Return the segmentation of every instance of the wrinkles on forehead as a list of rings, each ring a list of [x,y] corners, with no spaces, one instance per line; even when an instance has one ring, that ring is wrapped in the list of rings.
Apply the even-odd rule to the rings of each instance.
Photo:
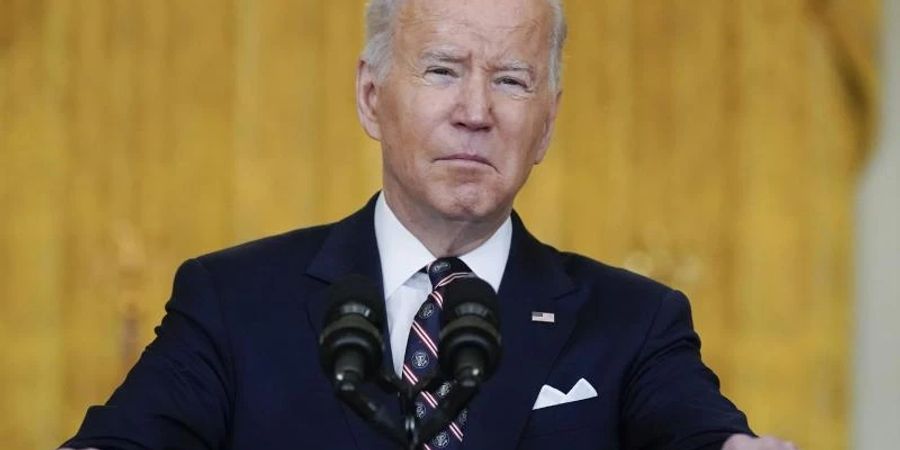
[[[494,70],[526,71],[533,75],[546,79],[549,70],[550,38],[552,23],[552,11],[547,2],[540,0],[455,0],[455,4],[441,0],[407,0],[397,18],[394,46],[398,55],[406,64],[417,66],[428,60],[441,60],[468,61],[477,58]]]
[[[427,46],[418,56],[417,60],[427,64],[436,63],[471,63],[472,56],[470,52],[459,50],[452,46],[445,46],[429,47]],[[487,63],[487,68],[498,71],[525,72],[533,76],[537,69],[529,62],[511,57],[502,57]]]

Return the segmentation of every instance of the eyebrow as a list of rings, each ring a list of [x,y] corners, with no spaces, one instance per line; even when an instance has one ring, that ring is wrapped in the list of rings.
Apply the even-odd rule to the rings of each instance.
[[[421,55],[421,60],[426,61],[435,61],[449,63],[460,63],[465,61],[469,58],[460,52],[444,49],[433,49],[424,51]],[[533,77],[536,71],[532,65],[523,61],[514,59],[497,64],[493,64],[491,68],[496,71],[501,72],[523,72]]]
[[[534,75],[535,71],[534,67],[530,64],[526,62],[518,60],[512,60],[500,64],[493,68],[496,70],[503,72],[524,72],[532,76]]]
[[[458,63],[468,59],[469,58],[459,52],[443,49],[433,49],[424,51],[421,56],[421,60]]]

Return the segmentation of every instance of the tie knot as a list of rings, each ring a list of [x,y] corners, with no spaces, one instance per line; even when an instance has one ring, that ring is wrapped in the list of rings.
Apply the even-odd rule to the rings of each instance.
[[[433,288],[436,289],[445,285],[454,279],[462,277],[469,277],[474,276],[471,270],[463,261],[456,257],[447,257],[437,259],[427,266],[426,270],[431,281]]]

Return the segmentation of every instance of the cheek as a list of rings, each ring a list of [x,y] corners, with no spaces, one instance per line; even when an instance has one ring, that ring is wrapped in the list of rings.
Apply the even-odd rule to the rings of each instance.
[[[404,144],[413,147],[418,151],[427,151],[434,144],[433,140],[442,138],[439,133],[441,126],[448,122],[447,118],[452,107],[451,95],[447,92],[437,91],[433,89],[420,88],[405,99],[402,109],[403,113],[398,117],[399,121],[397,125],[403,139]]]
[[[528,170],[534,165],[543,130],[543,122],[533,115],[520,108],[510,108],[510,110],[498,115],[499,131],[499,137],[502,144],[504,165],[509,169],[514,169],[517,173]]]

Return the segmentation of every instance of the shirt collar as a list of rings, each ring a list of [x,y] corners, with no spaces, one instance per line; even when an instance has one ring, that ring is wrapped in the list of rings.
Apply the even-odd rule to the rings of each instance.
[[[385,298],[389,297],[419,270],[436,259],[430,252],[399,220],[392,211],[381,192],[375,205],[374,220],[375,233],[381,263]],[[507,218],[488,240],[475,249],[458,257],[480,278],[486,281],[497,291],[508,259],[512,235],[511,219]]]

